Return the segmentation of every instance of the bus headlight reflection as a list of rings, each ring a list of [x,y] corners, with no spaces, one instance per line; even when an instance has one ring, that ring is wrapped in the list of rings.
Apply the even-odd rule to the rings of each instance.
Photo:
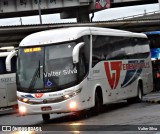
[[[33,131],[19,131],[17,132],[11,134],[37,134]]]
[[[69,105],[70,109],[76,109],[77,107],[77,103],[74,101],[72,101],[72,103],[71,101]]]
[[[26,112],[26,107],[24,106],[20,106],[19,109],[19,113],[21,114],[25,114]]]

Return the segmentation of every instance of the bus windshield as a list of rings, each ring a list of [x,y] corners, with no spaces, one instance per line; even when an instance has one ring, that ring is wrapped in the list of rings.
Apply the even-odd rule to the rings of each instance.
[[[26,48],[20,48],[19,51],[18,66],[17,77],[17,81],[18,91],[28,92],[32,93],[41,92],[52,92],[64,89],[65,88],[73,86],[77,84],[77,78],[78,72],[76,67],[73,63],[72,57],[72,53],[73,49],[76,44],[75,42],[69,42],[71,43],[66,43],[42,47]]]

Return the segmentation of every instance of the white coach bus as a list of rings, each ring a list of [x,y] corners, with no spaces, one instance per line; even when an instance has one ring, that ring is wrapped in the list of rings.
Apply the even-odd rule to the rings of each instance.
[[[12,106],[16,106],[17,104],[17,96],[16,92],[17,94],[16,78],[16,56],[10,57],[7,56],[11,55],[12,55],[12,52],[0,52],[0,108],[2,108]],[[6,63],[7,57],[11,60],[11,65],[10,63],[11,69],[9,73],[6,69],[6,65],[7,65]]]
[[[44,31],[32,34],[23,39],[19,45],[17,77],[17,84],[18,92],[17,90],[19,111],[22,115],[31,114],[41,114],[44,121],[50,120],[50,113],[61,113],[77,111],[93,108],[94,112],[99,111],[102,104],[110,103],[114,101],[125,99],[135,101],[141,101],[143,95],[152,91],[153,84],[152,81],[152,70],[150,52],[148,41],[146,35],[142,34],[104,28],[88,27],[74,27],[70,28],[66,28]]]

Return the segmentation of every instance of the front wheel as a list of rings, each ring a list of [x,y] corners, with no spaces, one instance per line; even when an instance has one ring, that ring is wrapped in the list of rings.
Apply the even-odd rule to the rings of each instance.
[[[99,96],[98,95],[97,91],[95,94],[95,106],[93,108],[93,112],[92,110],[93,114],[94,115],[98,115],[100,113],[102,106],[102,102]]]
[[[50,119],[50,114],[42,114],[42,118],[44,122],[48,122]]]

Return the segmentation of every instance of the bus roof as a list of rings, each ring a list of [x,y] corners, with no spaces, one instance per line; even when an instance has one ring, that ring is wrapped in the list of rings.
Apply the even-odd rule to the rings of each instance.
[[[43,45],[47,44],[58,43],[67,41],[71,41],[77,39],[82,36],[85,35],[91,35],[89,34],[96,35],[106,35],[123,36],[136,37],[147,38],[145,34],[139,33],[134,33],[126,31],[111,29],[107,28],[89,27],[72,27],[68,28],[64,28],[49,30],[39,32],[29,35],[22,40],[19,46],[32,46]]]

